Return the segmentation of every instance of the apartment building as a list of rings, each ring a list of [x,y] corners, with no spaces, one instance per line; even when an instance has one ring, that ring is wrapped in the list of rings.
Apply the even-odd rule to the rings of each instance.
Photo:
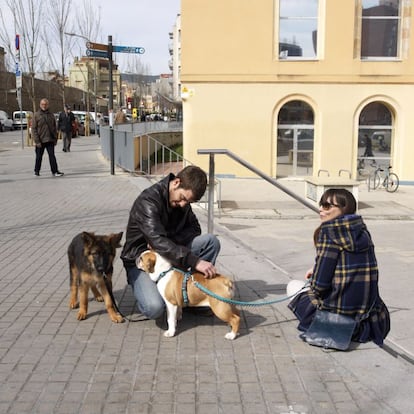
[[[67,85],[76,88],[83,90],[85,93],[85,103],[88,109],[92,111],[94,108],[96,96],[97,109],[103,108],[108,106],[110,83],[109,60],[105,58],[76,57],[69,70]],[[122,104],[121,97],[121,75],[117,64],[114,64],[112,76],[113,82],[113,105],[115,109]]]
[[[249,0],[181,0],[181,84],[184,118],[184,157],[208,169],[208,157],[196,155],[199,148],[227,148],[273,177],[316,176],[322,173],[334,176],[341,170],[348,171],[352,178],[358,178],[358,161],[367,156],[365,151],[369,138],[377,163],[391,164],[403,183],[414,184],[414,117],[412,113],[414,90],[414,48],[412,0],[260,0],[256,2]],[[250,176],[251,172],[224,156],[217,156],[215,173],[233,176]]]

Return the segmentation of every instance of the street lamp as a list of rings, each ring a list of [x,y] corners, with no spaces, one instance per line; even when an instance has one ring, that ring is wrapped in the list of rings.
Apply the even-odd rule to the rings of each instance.
[[[94,120],[96,123],[96,119],[97,115],[96,113],[97,99],[97,90],[96,92],[97,85],[96,78],[97,76],[96,59],[97,58],[93,57],[94,65],[94,75],[93,79],[94,97]],[[90,41],[86,36],[74,33],[68,32],[64,32],[64,34],[73,37],[78,37],[90,42]],[[87,84],[88,91],[88,113],[89,111],[89,101],[90,103],[89,95],[90,97],[89,90],[89,64],[88,67],[87,81],[88,85]]]

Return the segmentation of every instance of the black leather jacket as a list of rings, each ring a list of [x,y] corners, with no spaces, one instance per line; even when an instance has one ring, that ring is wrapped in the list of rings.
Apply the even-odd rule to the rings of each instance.
[[[189,204],[183,208],[178,207],[172,208],[169,204],[169,183],[176,177],[172,173],[159,182],[144,190],[135,201],[131,209],[126,232],[126,240],[121,255],[125,267],[135,266],[135,260],[142,252],[148,248],[148,244],[161,255],[171,261],[173,265],[183,269],[194,268],[199,260],[186,246],[197,236],[201,234],[201,227]]]

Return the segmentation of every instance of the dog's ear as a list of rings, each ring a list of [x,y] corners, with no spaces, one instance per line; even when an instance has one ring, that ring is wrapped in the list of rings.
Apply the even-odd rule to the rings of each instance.
[[[82,239],[84,242],[86,246],[91,246],[94,242],[95,238],[95,234],[94,233],[86,232],[82,232],[81,235]]]
[[[114,248],[116,248],[121,247],[120,240],[122,239],[123,233],[124,232],[119,232],[121,233],[114,234],[110,234],[109,237],[109,241]]]
[[[153,273],[155,269],[156,258],[155,254],[149,254],[148,257],[148,273]]]

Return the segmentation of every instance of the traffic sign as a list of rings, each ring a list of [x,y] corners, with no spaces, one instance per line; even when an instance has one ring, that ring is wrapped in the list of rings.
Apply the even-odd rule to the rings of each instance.
[[[143,47],[125,46],[115,46],[114,44],[113,48],[113,52],[128,53],[134,53],[141,54],[145,53],[145,49]]]
[[[108,51],[108,45],[104,44],[89,42],[89,40],[86,44],[86,47],[89,49],[99,50],[104,51]]]
[[[86,55],[89,57],[94,57],[105,58],[109,58],[108,53],[107,51],[95,50],[91,49],[87,49],[86,51]]]

